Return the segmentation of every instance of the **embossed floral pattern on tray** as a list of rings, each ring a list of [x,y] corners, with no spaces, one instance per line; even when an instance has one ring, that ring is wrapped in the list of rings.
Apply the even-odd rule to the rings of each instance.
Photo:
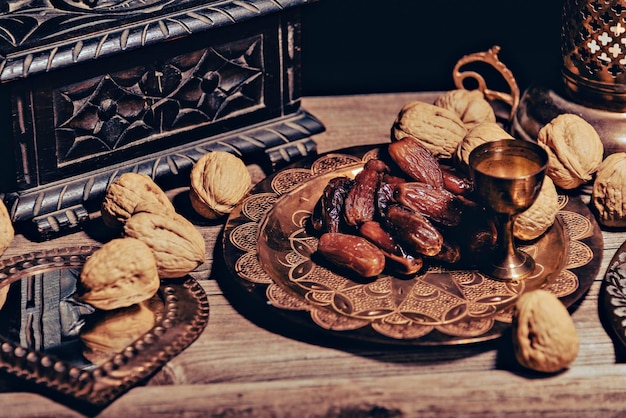
[[[611,335],[616,338],[621,345],[626,347],[626,242],[624,242],[617,251],[610,262],[604,277],[601,289],[600,296],[602,302],[601,306],[608,319],[608,323],[611,329]]]
[[[539,266],[531,279],[515,284],[495,281],[474,270],[449,270],[435,264],[417,276],[405,279],[383,274],[371,281],[355,281],[317,263],[311,258],[317,246],[317,238],[308,232],[306,224],[315,203],[328,179],[337,175],[354,175],[367,160],[377,155],[378,148],[360,152],[352,150],[324,155],[310,162],[280,171],[260,185],[229,218],[224,235],[225,258],[239,280],[262,287],[268,304],[286,313],[300,311],[309,313],[311,325],[352,337],[413,344],[455,344],[486,340],[497,337],[511,322],[511,306],[520,294],[533,288],[544,287],[558,296],[568,305],[579,298],[589,287],[594,278],[586,272],[598,268],[597,255],[602,249],[602,241],[595,219],[585,212],[586,207],[577,199],[560,195],[560,210],[557,221],[544,238],[522,247],[536,258]]]

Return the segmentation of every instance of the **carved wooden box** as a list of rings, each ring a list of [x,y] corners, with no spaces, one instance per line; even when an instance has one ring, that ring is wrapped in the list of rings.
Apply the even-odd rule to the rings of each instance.
[[[146,173],[158,182],[187,181],[192,164],[206,152],[225,149],[270,170],[315,151],[311,136],[324,130],[323,125],[300,107],[300,12],[309,0],[11,0],[0,5],[0,127],[3,131],[0,143],[0,189],[16,227],[31,230],[43,239],[78,228],[97,209],[108,184],[126,170]]]

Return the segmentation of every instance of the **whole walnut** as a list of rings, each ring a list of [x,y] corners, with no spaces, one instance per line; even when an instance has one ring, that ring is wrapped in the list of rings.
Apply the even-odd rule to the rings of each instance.
[[[537,141],[549,154],[549,163],[546,174],[551,177],[556,186],[566,190],[576,188],[592,180],[592,176],[596,171],[603,159],[604,146],[595,128],[581,117],[575,114],[566,113],[556,117],[538,131]]]
[[[541,372],[552,373],[565,369],[576,359],[579,349],[579,341],[573,320],[564,305],[554,294],[542,289],[537,289],[521,295],[516,303],[513,313],[512,332],[516,359],[524,367]]]
[[[496,117],[492,106],[481,91],[477,89],[472,90],[462,89],[448,90],[442,94],[434,101],[434,105],[448,109],[452,111],[460,117],[468,130],[475,126],[484,122],[496,123]]]
[[[132,238],[117,238],[106,243],[92,254],[86,261],[81,271],[77,288],[77,298],[99,309],[111,310],[130,306],[148,299],[155,295],[160,286],[160,282],[155,259],[150,248],[140,240]]]
[[[145,243],[152,251],[156,264],[159,277],[164,278],[178,278],[184,276],[192,271],[205,261],[206,253],[205,241],[202,235],[194,225],[181,215],[176,213],[167,215],[145,211],[138,211],[129,218],[124,226],[124,236],[135,238]]]
[[[531,207],[517,216],[514,222],[514,237],[526,241],[535,239],[539,237],[549,229],[553,224],[559,211],[559,202],[557,189],[552,180],[547,175],[544,179],[540,192],[536,200]]]
[[[457,147],[455,157],[460,167],[467,169],[469,165],[469,156],[472,150],[483,143],[505,139],[514,139],[514,137],[498,124],[495,122],[485,122],[473,127],[463,138]]]
[[[592,196],[592,203],[597,212],[597,218],[600,223],[609,227],[622,227],[626,226],[626,152],[617,152],[606,157],[599,167],[596,173],[596,177],[593,183]]]
[[[462,120],[451,110],[420,101],[415,101],[407,104],[401,109],[393,124],[391,132],[392,140],[399,140],[409,136],[419,140],[438,158],[450,158],[456,150],[458,144],[466,134],[467,130]]]
[[[120,174],[108,187],[101,205],[101,211],[102,219],[106,226],[113,228],[120,228],[134,212],[138,203],[143,202],[149,203],[151,210],[166,213],[175,213],[175,208],[161,188],[148,176],[148,175],[131,172]]]
[[[15,233],[14,227],[6,206],[2,200],[0,200],[0,255],[4,253],[10,245],[13,240]]]
[[[251,177],[245,163],[238,157],[230,153],[222,151],[214,151],[204,155],[194,164],[190,176],[190,198],[192,206],[197,213],[208,219],[215,219],[230,213],[248,192],[251,186]]]

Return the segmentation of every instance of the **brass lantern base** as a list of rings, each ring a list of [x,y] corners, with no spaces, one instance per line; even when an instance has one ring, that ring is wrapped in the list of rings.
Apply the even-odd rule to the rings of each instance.
[[[626,152],[626,112],[609,111],[590,107],[569,100],[565,91],[538,85],[532,85],[522,95],[519,105],[513,119],[511,129],[513,135],[520,138],[535,141],[539,130],[559,114],[570,113],[579,115],[593,126],[598,133],[604,145],[604,156],[618,152]]]

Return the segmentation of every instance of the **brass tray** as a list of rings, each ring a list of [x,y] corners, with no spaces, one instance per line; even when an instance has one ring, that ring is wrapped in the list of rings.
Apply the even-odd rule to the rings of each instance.
[[[112,311],[100,311],[74,298],[77,280],[84,262],[98,247],[85,246],[30,253],[5,259],[0,264],[0,370],[34,384],[44,392],[79,409],[91,410],[104,407],[128,390],[151,376],[165,363],[188,347],[200,334],[208,323],[209,305],[204,289],[190,276],[163,281],[157,294],[149,301]]]
[[[560,195],[560,210],[555,223],[539,240],[521,247],[536,257],[538,267],[531,278],[516,284],[495,281],[474,270],[449,270],[433,264],[423,273],[408,279],[384,274],[371,281],[355,281],[317,264],[310,256],[316,250],[317,238],[307,232],[306,221],[329,179],[339,175],[354,176],[368,159],[377,155],[380,148],[360,147],[327,154],[302,161],[273,175],[255,187],[250,195],[231,214],[225,226],[223,247],[226,264],[236,282],[248,290],[247,295],[254,295],[299,325],[312,326],[338,336],[385,343],[423,345],[439,345],[460,344],[490,340],[500,336],[511,323],[511,308],[520,294],[533,288],[544,287],[558,296],[569,307],[589,289],[599,268],[603,245],[599,227],[586,205],[578,198]],[[303,311],[308,318],[302,320]]]
[[[626,242],[624,242],[613,256],[606,270],[602,284],[599,297],[602,316],[605,324],[609,329],[611,335],[621,349],[620,352],[626,352],[626,246]]]

